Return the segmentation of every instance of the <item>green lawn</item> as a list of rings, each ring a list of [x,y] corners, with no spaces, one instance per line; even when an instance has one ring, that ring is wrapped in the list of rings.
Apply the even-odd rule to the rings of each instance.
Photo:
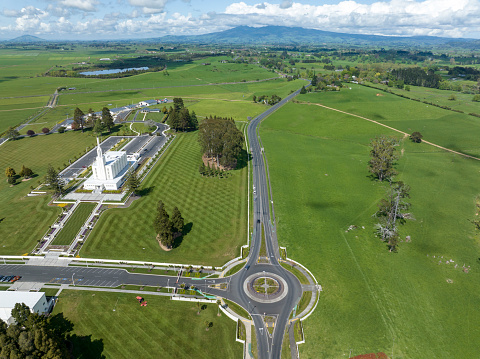
[[[61,313],[74,324],[73,353],[74,358],[99,358],[100,352],[107,358],[117,359],[144,358],[222,358],[242,358],[242,345],[235,342],[236,323],[224,315],[217,317],[217,305],[210,305],[198,315],[196,303],[173,301],[163,297],[143,295],[148,303],[146,307],[141,307],[132,294],[73,291],[63,290],[53,314]],[[205,321],[213,322],[213,326],[206,332]]]
[[[180,263],[195,263],[218,266],[240,254],[240,246],[246,242],[247,188],[247,167],[233,171],[229,178],[202,178],[198,171],[201,160],[200,148],[197,139],[197,132],[179,134],[170,147],[141,186],[148,194],[133,203],[128,209],[110,209],[102,215],[80,252],[81,257],[109,258]],[[158,200],[163,200],[170,215],[174,206],[178,206],[185,220],[187,234],[178,246],[171,251],[165,252],[160,248],[156,240],[153,225]]]
[[[97,204],[95,203],[80,203],[65,225],[61,230],[52,243],[54,245],[70,245],[82,226],[88,218],[91,213]]]
[[[306,343],[300,346],[300,358],[338,358],[355,355],[382,351],[396,358],[469,358],[478,356],[480,310],[476,304],[480,301],[479,274],[479,238],[469,220],[474,219],[476,199],[479,193],[478,182],[480,163],[440,151],[424,144],[414,144],[407,140],[402,141],[399,151],[401,155],[397,167],[400,172],[398,178],[411,186],[411,212],[415,218],[400,229],[401,238],[411,235],[412,243],[400,243],[398,253],[389,253],[385,245],[374,236],[374,217],[377,203],[384,196],[386,185],[372,181],[368,176],[369,140],[377,134],[396,135],[387,129],[369,122],[314,106],[288,104],[264,121],[260,131],[269,163],[278,228],[279,245],[286,246],[290,257],[300,262],[312,271],[323,288],[317,309],[304,323]],[[393,118],[414,109],[396,100],[386,103],[348,103],[350,94],[355,99],[357,89],[336,94],[306,95],[313,99],[316,95],[327,103],[365,115],[390,109]],[[451,125],[452,133],[466,133],[472,141],[464,122],[455,122]],[[431,113],[422,109],[414,118],[428,115],[433,123],[438,109],[432,109]],[[432,132],[439,138],[449,135],[432,126]],[[460,270],[463,264],[472,268],[468,274]],[[345,233],[349,225],[356,225],[358,229]],[[412,116],[405,116],[404,121],[412,120]],[[452,258],[456,263],[444,264]]]
[[[52,164],[55,168],[67,164],[68,160],[85,153],[85,148],[94,144],[94,137],[78,132],[69,132],[62,134],[54,134],[22,139],[15,141],[9,141],[0,147],[0,167],[3,171],[9,166],[14,168],[18,173],[23,165],[32,169],[37,176],[25,182],[20,182],[12,187],[7,184],[3,174],[0,183],[0,199],[2,204],[0,208],[0,247],[3,254],[13,254],[17,255],[30,252],[62,211],[58,206],[46,206],[50,200],[50,196],[34,197],[27,197],[31,186],[35,187],[43,180],[48,164]]]

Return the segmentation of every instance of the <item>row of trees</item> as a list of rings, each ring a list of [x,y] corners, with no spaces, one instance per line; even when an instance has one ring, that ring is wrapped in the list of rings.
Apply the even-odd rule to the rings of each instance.
[[[275,94],[274,94],[270,96],[270,97],[266,95],[262,95],[257,97],[255,94],[253,97],[253,102],[262,102],[269,105],[274,105],[281,101],[282,99],[282,98]]]
[[[166,211],[164,202],[160,200],[157,206],[157,214],[153,224],[155,232],[157,233],[157,240],[164,246],[171,249],[173,245],[176,238],[182,235],[182,233],[184,226],[184,219],[179,211],[178,207],[174,207],[171,219],[167,211]]]
[[[97,133],[101,133],[106,130],[110,133],[114,126],[114,121],[109,108],[107,107],[103,107],[101,116],[97,117],[93,110],[90,108],[87,115],[78,107],[74,111],[74,115],[73,120],[72,129],[75,130],[81,129],[83,133],[85,128],[92,128],[93,132]]]
[[[221,166],[231,168],[235,168],[244,143],[244,137],[242,132],[237,128],[233,119],[223,118],[215,116],[215,117],[210,116],[200,123],[198,138],[202,151],[206,157],[214,158],[217,168]]]
[[[389,182],[389,186],[386,197],[379,202],[378,209],[374,216],[379,219],[376,225],[377,234],[387,245],[390,251],[396,251],[400,239],[398,231],[398,225],[406,223],[407,214],[405,211],[410,207],[410,203],[406,201],[409,196],[410,187],[399,181],[394,183],[393,178],[397,173],[394,167],[398,158],[396,148],[399,144],[396,138],[383,135],[372,139],[370,146],[371,148],[370,153],[369,170],[376,179]],[[421,141],[421,134],[413,133],[412,138],[413,142]]]
[[[174,104],[173,105],[168,112],[167,123],[171,128],[177,131],[193,131],[198,129],[198,121],[195,112],[193,111],[190,113],[188,109],[184,107],[183,98],[174,98],[173,100]]]

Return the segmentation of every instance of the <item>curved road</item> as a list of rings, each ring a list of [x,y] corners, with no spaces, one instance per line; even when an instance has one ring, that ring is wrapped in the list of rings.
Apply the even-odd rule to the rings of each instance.
[[[169,276],[130,273],[123,269],[102,268],[92,267],[63,267],[28,265],[0,265],[0,274],[5,275],[21,275],[23,281],[48,283],[59,283],[81,285],[115,287],[124,284],[131,284],[151,286],[167,286],[179,288],[181,284],[196,287],[205,293],[222,297],[234,301],[246,309],[252,316],[256,331],[259,358],[280,358],[284,332],[291,312],[302,296],[302,289],[299,280],[291,273],[283,268],[278,261],[280,257],[275,227],[272,223],[270,212],[270,207],[268,189],[265,164],[260,144],[256,132],[261,121],[301,92],[297,90],[278,103],[251,121],[247,129],[252,158],[252,168],[254,192],[253,200],[254,206],[254,227],[249,255],[244,269],[229,277],[221,278],[196,280],[186,277],[180,278]],[[245,292],[246,280],[254,274],[260,274],[269,273],[282,278],[284,285],[284,296],[275,302],[263,299],[254,299]],[[264,230],[268,263],[259,263],[261,242],[262,224]],[[263,319],[265,315],[275,317],[275,325],[273,333],[269,334]],[[212,284],[228,283],[225,289],[210,288]]]

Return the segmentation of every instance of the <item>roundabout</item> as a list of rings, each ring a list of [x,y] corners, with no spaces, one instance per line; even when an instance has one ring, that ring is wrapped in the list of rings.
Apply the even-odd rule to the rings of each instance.
[[[286,297],[288,293],[288,286],[285,280],[281,277],[279,275],[268,272],[263,272],[251,275],[244,280],[243,288],[248,297],[256,302],[265,303],[274,303],[279,301]]]

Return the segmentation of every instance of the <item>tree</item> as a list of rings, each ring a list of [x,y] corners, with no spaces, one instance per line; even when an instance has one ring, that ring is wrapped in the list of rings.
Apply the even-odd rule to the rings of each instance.
[[[57,196],[63,194],[64,190],[61,180],[56,170],[49,164],[47,170],[45,177],[45,182],[48,186],[53,192],[54,195]]]
[[[75,131],[79,129],[80,129],[80,125],[78,123],[74,122],[71,124],[71,129]]]
[[[64,133],[66,129],[65,127],[61,126],[60,126],[57,131],[59,132],[57,133]]]
[[[73,118],[75,123],[77,123],[83,132],[84,130],[84,114],[82,110],[77,107],[76,107],[74,111],[74,116]]]
[[[133,192],[135,195],[139,192],[138,191],[140,185],[140,181],[136,172],[134,171],[132,171],[129,176],[126,183],[128,190]]]
[[[110,111],[107,107],[104,107],[102,110],[102,121],[105,127],[108,130],[109,134],[114,126],[114,123],[113,118]]]
[[[162,244],[168,248],[171,248],[174,242],[172,230],[172,224],[170,220],[169,216],[165,208],[164,202],[160,200],[157,206],[157,215],[154,222],[154,228],[157,234],[157,238],[159,239]]]
[[[256,95],[253,95],[253,102],[257,103],[255,102],[257,102],[257,98]]]
[[[453,101],[457,100],[456,99],[456,96],[453,94],[451,94],[448,98],[448,100]]]
[[[45,127],[43,128],[42,129],[42,133],[47,134],[51,131],[47,128]]]
[[[480,102],[480,94],[475,94],[472,100],[472,101],[476,102]]]
[[[184,226],[184,219],[181,214],[178,208],[178,207],[175,206],[173,210],[171,222],[172,222],[172,225],[173,231],[179,234],[181,234],[183,230]]]
[[[22,176],[26,179],[31,178],[34,173],[30,168],[26,167],[24,167],[23,170],[23,174],[19,174]]]
[[[19,132],[13,127],[9,127],[7,131],[5,133],[4,138],[15,140],[20,136]]]
[[[104,123],[103,122],[101,118],[99,118],[94,122],[93,132],[97,134],[101,134],[105,129]]]
[[[419,132],[413,132],[410,137],[411,140],[416,143],[421,143],[422,141],[423,135]]]
[[[178,111],[179,110],[183,108],[184,108],[184,103],[182,98],[173,98],[173,108]]]
[[[314,72],[311,79],[311,84],[312,86],[316,86],[317,84],[317,77],[315,73],[316,72]]]
[[[393,166],[397,159],[396,150],[398,143],[397,138],[382,135],[371,140],[370,146],[371,148],[370,154],[372,158],[369,162],[369,170],[378,180],[382,181],[386,179],[389,179],[397,173]]]
[[[193,110],[192,113],[190,115],[190,129],[193,130],[197,130],[199,125],[198,122],[198,120],[195,112]]]
[[[16,183],[16,177],[8,177],[7,179],[7,183],[11,185],[15,185]]]
[[[5,174],[7,178],[11,177],[15,177],[16,175],[16,174],[15,170],[11,167],[7,167],[5,171]]]
[[[410,197],[409,193],[410,187],[402,182],[401,181],[396,183],[390,183],[389,191],[386,198],[382,199],[378,205],[378,210],[375,214],[379,221],[376,226],[377,228],[377,233],[382,240],[387,243],[390,251],[396,251],[399,241],[398,228],[397,224],[404,224],[406,221],[406,215],[405,211],[411,206],[405,199]]]
[[[409,85],[406,85],[404,89],[405,91],[409,92],[411,89]]]
[[[22,303],[16,303],[14,307],[11,312],[12,316],[15,320],[16,322],[19,326],[23,326],[31,313],[29,308],[26,304]]]
[[[302,86],[301,91],[300,89],[300,94],[306,94],[307,92],[305,86]]]
[[[165,105],[162,109],[162,113],[166,114],[168,111]]]
[[[34,136],[35,134],[35,132],[34,131],[30,129],[31,130],[28,130],[26,134],[30,137]]]

